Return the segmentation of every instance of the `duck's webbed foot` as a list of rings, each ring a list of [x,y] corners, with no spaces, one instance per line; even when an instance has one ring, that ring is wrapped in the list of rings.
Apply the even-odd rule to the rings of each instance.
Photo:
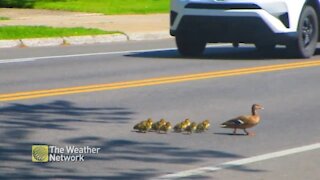
[[[247,136],[255,136],[255,133],[253,132],[248,132],[245,128],[244,131],[245,132]]]

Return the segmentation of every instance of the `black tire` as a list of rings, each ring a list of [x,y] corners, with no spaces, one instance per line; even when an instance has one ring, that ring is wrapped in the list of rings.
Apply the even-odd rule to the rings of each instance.
[[[298,58],[309,58],[314,55],[316,48],[318,40],[319,33],[318,18],[316,13],[313,7],[309,6],[305,6],[303,9],[299,20],[298,29],[297,34],[298,32],[298,37],[287,45],[287,49],[290,51],[288,52]]]
[[[206,43],[203,39],[196,37],[194,35],[187,33],[178,33],[176,36],[176,44],[178,48],[179,53],[183,56],[192,57],[201,56],[203,53],[205,49]]]

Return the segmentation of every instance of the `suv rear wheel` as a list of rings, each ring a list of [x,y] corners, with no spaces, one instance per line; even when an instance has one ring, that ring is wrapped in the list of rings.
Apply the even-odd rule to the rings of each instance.
[[[318,29],[319,31],[318,22],[318,18],[316,13],[313,7],[309,6],[305,6],[302,11],[299,21],[298,28],[298,37],[293,41],[288,44],[287,47],[290,53],[293,53],[296,57],[301,58],[308,58],[312,56],[315,52],[318,39]]]

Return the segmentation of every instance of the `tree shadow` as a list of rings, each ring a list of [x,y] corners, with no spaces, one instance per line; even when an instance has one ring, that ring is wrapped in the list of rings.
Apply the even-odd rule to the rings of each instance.
[[[105,135],[93,132],[89,134],[82,131],[79,126],[97,127],[102,126],[109,128],[115,126],[128,124],[135,112],[127,108],[119,107],[83,107],[69,101],[51,101],[53,102],[34,104],[30,105],[26,104],[10,104],[0,109],[0,170],[1,172],[0,179],[99,179],[151,179],[163,175],[163,171],[159,170],[156,166],[165,166],[169,165],[174,166],[180,164],[194,164],[208,161],[213,158],[231,158],[233,159],[242,158],[242,156],[230,152],[220,151],[198,147],[192,148],[184,147],[168,142],[158,142],[153,139],[143,138],[139,139],[139,133],[135,136],[122,138],[110,137],[106,137]],[[69,164],[65,163],[31,163],[31,146],[35,144],[47,144],[52,145],[60,145],[65,144],[79,147],[90,146],[101,147],[100,154],[90,154],[86,155],[86,161],[80,164],[74,163]],[[54,136],[66,132],[70,135],[68,137],[62,136],[53,144],[45,140],[35,140],[37,135],[45,135],[46,132],[50,132]],[[91,169],[91,171],[83,172],[81,166],[86,167]],[[121,166],[128,164],[134,164],[125,168]]]
[[[251,169],[244,165],[238,165],[240,166],[236,166],[227,168],[226,169],[238,171],[252,173],[256,173],[267,172],[266,170],[256,169]]]
[[[117,161],[121,160],[128,161],[148,163],[152,163],[156,162],[159,164],[179,164],[184,163],[189,164],[193,163],[200,162],[208,158],[237,158],[241,157],[241,156],[226,152],[211,150],[207,150],[203,149],[199,150],[192,150],[184,148],[174,146],[168,143],[152,142],[137,141],[121,139],[114,139],[106,141],[104,139],[91,137],[83,137],[70,139],[65,140],[65,143],[80,145],[83,145],[83,142],[87,139],[95,139],[94,144],[101,144],[100,147],[104,150],[105,157],[91,157],[90,160],[109,161]]]
[[[187,59],[208,60],[213,60],[217,59],[224,60],[274,60],[293,59],[291,54],[287,52],[287,50],[283,47],[277,47],[274,51],[270,52],[258,52],[255,47],[243,47],[235,48],[227,46],[219,46],[215,47],[207,47],[205,52],[202,56],[193,58],[187,58],[183,57],[179,54],[177,50],[160,50],[144,52],[132,53],[123,56],[131,57],[146,58],[150,58],[173,59]],[[316,55],[320,55],[320,50],[317,48]]]
[[[0,7],[5,8],[34,8],[34,6],[37,0],[0,0]],[[48,2],[62,2],[60,1],[64,2],[68,0],[45,0]]]
[[[14,103],[0,108],[0,167],[3,177],[5,174],[8,179],[13,175],[17,174],[22,177],[35,176],[37,169],[56,169],[48,163],[31,163],[31,146],[35,144],[47,144],[48,142],[33,140],[38,138],[34,137],[35,133],[41,131],[44,136],[47,131],[53,132],[53,136],[62,132],[79,132],[79,129],[72,124],[76,123],[94,127],[107,124],[127,124],[132,118],[130,117],[136,113],[126,108],[118,107],[81,107],[69,101],[52,101],[54,102],[34,104],[31,105]],[[60,172],[71,172],[73,171],[58,168]]]
[[[36,0],[1,0],[0,3],[0,7],[7,8],[30,8],[34,7],[34,4]]]
[[[79,107],[75,104],[71,102],[67,101],[55,101],[50,103],[42,104],[35,104],[31,105],[21,104],[11,104],[8,106],[0,109],[0,114],[4,117],[0,122],[3,127],[9,127],[25,129],[33,128],[44,128],[53,129],[68,130],[72,130],[72,127],[66,127],[63,123],[79,122],[94,123],[126,123],[132,118],[128,117],[136,113],[131,111],[125,108],[114,107],[102,108],[93,108]],[[63,116],[63,118],[59,118],[53,117],[57,115]]]
[[[267,172],[266,170],[254,169],[248,168],[247,166],[243,165],[239,165],[237,166],[227,167],[221,166],[217,166],[227,170],[231,170],[244,172],[249,173],[258,173]],[[197,179],[201,180],[202,179],[214,179],[214,173],[218,171],[207,170],[203,170],[202,174],[190,176],[188,177],[175,178],[178,179],[191,179],[189,180]]]
[[[122,172],[116,175],[75,175],[78,173],[74,173],[74,175],[63,175],[55,174],[57,175],[52,174],[48,175],[39,175],[36,173],[28,173],[23,175],[21,174],[12,174],[9,176],[5,174],[0,176],[1,179],[71,179],[75,180],[96,179],[102,179],[119,180],[140,179],[138,180],[151,179],[156,176],[155,175],[156,170],[154,169],[133,169],[133,170],[126,172]]]

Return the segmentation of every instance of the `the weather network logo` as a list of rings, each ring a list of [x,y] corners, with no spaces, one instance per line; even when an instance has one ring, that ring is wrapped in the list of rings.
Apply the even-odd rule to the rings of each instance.
[[[49,158],[49,146],[47,145],[33,145],[32,148],[32,162],[48,162]]]
[[[84,162],[87,156],[97,155],[101,149],[102,148],[89,146],[76,147],[78,146],[69,145],[61,147],[53,145],[32,145],[32,162],[40,163],[55,162]]]

